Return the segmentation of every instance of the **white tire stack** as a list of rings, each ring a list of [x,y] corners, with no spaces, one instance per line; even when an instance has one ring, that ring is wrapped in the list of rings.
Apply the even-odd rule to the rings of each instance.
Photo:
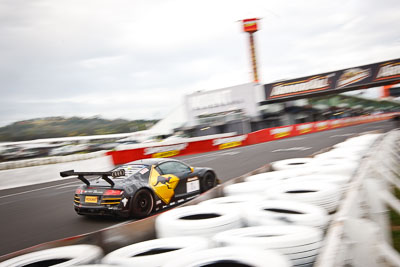
[[[103,258],[102,263],[114,265],[145,267],[156,267],[161,266],[170,259],[185,257],[189,253],[210,248],[210,242],[205,237],[177,237],[156,239],[142,242],[127,246],[116,250],[108,254]]]
[[[255,182],[270,181],[283,180],[301,175],[306,175],[311,173],[312,172],[308,169],[304,168],[298,168],[294,169],[277,171],[274,171],[262,173],[250,176],[245,178],[246,183],[247,182]]]
[[[289,200],[301,202],[310,204],[318,206],[323,208],[329,213],[335,211],[339,203],[341,195],[341,188],[337,185],[330,183],[322,182],[304,181],[295,183],[289,181],[277,186],[271,188],[266,191],[266,196],[270,199],[285,200]]]
[[[200,266],[204,267],[213,266],[237,266],[260,267],[270,266],[279,267],[287,267],[292,266],[289,260],[285,257],[277,252],[269,250],[261,250],[261,249],[238,246],[236,247],[223,247],[210,249],[188,254],[184,257],[174,259],[162,266],[165,267],[196,267]]]
[[[1,262],[0,265],[2,267],[6,267],[25,266],[29,265],[34,266],[47,266],[54,265],[58,267],[62,267],[88,264],[95,263],[99,262],[103,255],[103,251],[100,247],[92,245],[73,245],[48,249],[47,249],[30,253],[23,255]]]
[[[359,148],[367,150],[382,134],[367,134],[359,136],[350,138],[343,142],[334,145],[335,148],[339,147],[354,148]]]
[[[155,223],[156,233],[158,238],[181,236],[200,236],[209,237],[219,232],[231,229],[243,227],[243,222],[240,215],[241,211],[237,209],[224,206],[212,205],[214,206],[204,205],[194,205],[174,209],[163,213],[158,216]]]
[[[239,195],[235,195],[223,197],[213,198],[199,203],[200,206],[205,205],[221,205],[236,208],[242,209],[246,209],[248,206],[261,201],[265,200],[265,198],[260,195],[240,194]]]
[[[287,179],[286,182],[294,183],[313,182],[321,182],[334,184],[340,187],[340,195],[342,195],[346,191],[348,187],[348,183],[349,183],[352,177],[348,175],[344,175],[324,174],[319,174],[317,173],[315,174],[300,176],[293,178]]]
[[[319,161],[324,160],[338,159],[338,160],[342,159],[343,160],[348,160],[356,162],[360,162],[363,156],[363,154],[354,153],[354,152],[341,149],[333,149],[326,152],[315,155],[314,158],[315,159]]]
[[[287,170],[291,170],[301,168],[306,168],[312,164],[313,160],[313,158],[290,158],[292,159],[288,159],[272,162],[271,165],[272,169],[276,171]]]
[[[309,167],[312,169],[312,174],[329,174],[340,175],[353,176],[354,174],[357,170],[359,165],[359,161],[354,161],[347,159],[314,159],[313,165]]]
[[[299,225],[310,226],[322,229],[326,228],[330,219],[326,211],[321,207],[305,203],[285,200],[267,200],[248,207],[244,215],[244,220],[248,226],[279,225]]]
[[[250,247],[269,250],[274,250],[284,255],[289,258],[294,266],[312,266],[322,245],[323,238],[323,234],[322,230],[316,228],[304,226],[298,226],[285,225],[281,226],[265,226],[251,227],[229,230],[215,235],[212,239],[217,246],[235,246],[240,245],[246,247]]]
[[[224,196],[242,195],[246,195],[253,194],[263,195],[265,191],[266,190],[271,187],[279,184],[281,180],[270,180],[272,181],[268,181],[246,182],[237,183],[229,185],[228,185],[223,188],[223,192]]]

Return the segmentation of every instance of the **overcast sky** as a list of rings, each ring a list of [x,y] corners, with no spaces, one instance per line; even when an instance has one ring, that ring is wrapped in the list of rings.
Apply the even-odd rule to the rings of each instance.
[[[255,17],[261,18],[260,29],[256,34],[257,55],[261,82],[266,83],[285,78],[292,78],[382,61],[400,57],[400,0],[310,0],[304,1],[290,0],[219,0],[68,0],[0,0],[0,126],[19,120],[50,116],[100,116],[106,118],[146,119],[161,118],[183,103],[183,96],[198,90],[209,90],[251,82],[251,68],[247,35],[241,31],[241,25],[238,20]]]

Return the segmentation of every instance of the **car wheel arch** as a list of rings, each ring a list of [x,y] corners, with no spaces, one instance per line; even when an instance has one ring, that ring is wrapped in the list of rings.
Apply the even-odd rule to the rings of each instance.
[[[136,216],[136,215],[131,213],[134,211],[132,211],[134,203],[135,197],[138,193],[139,192],[143,190],[148,192],[152,199],[152,208],[149,214],[148,215],[155,211],[156,203],[157,200],[154,193],[150,188],[146,187],[141,187],[136,190],[135,194],[133,194],[130,198],[129,202],[130,204],[129,208],[131,216]]]

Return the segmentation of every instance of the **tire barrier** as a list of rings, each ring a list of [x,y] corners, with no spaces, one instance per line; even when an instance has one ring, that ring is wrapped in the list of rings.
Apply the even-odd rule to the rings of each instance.
[[[70,246],[58,247],[34,252],[26,254],[1,262],[0,265],[2,267],[10,267],[39,266],[50,266],[54,265],[62,267],[80,265],[95,263],[99,262],[99,261],[103,255],[103,251],[100,247],[92,245],[72,245]]]
[[[244,214],[244,220],[248,226],[277,225],[299,225],[316,227],[322,229],[326,228],[330,219],[325,209],[311,204],[294,201],[284,200],[267,200],[249,207]]]
[[[224,196],[242,195],[245,194],[245,195],[252,194],[257,194],[262,195],[266,189],[279,184],[281,180],[273,180],[269,181],[248,182],[244,182],[228,185],[223,188],[223,192]]]
[[[255,248],[250,248],[242,246],[228,247],[214,248],[188,254],[184,257],[175,259],[162,266],[165,267],[193,267],[197,266],[208,267],[219,266],[242,267],[264,267],[267,263],[268,266],[281,267],[287,267],[291,266],[290,261],[285,257],[277,252],[270,250],[263,250]]]
[[[185,257],[189,253],[210,248],[210,242],[207,238],[193,236],[195,237],[176,237],[155,239],[134,244],[118,249],[108,254],[102,259],[102,263],[112,265],[146,267],[156,267],[161,266],[170,259]]]
[[[349,148],[349,150],[343,149],[333,149],[327,152],[315,155],[314,158],[315,159],[319,161],[324,160],[330,160],[335,159],[342,160],[350,160],[356,162],[360,162],[364,154],[356,153],[352,152]]]
[[[181,207],[163,213],[156,218],[155,226],[157,238],[180,236],[200,236],[209,237],[221,231],[242,227],[243,225],[239,210],[216,205],[211,206],[207,205],[195,205],[191,206]]]
[[[268,181],[275,180],[281,180],[299,176],[300,175],[306,175],[312,173],[308,168],[296,168],[298,169],[288,170],[274,171],[263,173],[258,174],[246,177],[245,180],[247,182]]]
[[[199,205],[220,205],[237,208],[246,209],[248,205],[252,205],[252,203],[257,202],[263,201],[265,198],[260,195],[248,194],[238,194],[240,195],[235,195],[223,197],[214,198],[200,202]]]
[[[322,230],[313,227],[286,225],[280,226],[260,226],[237,229],[230,230],[216,234],[212,239],[215,244],[219,246],[235,246],[240,245],[246,247],[274,250],[284,255],[291,260],[293,266],[312,266],[322,245],[323,238],[323,234]]]
[[[290,158],[292,159],[288,159],[272,162],[271,165],[273,170],[278,171],[285,170],[289,170],[301,168],[306,168],[311,165],[312,165],[313,159],[314,158]]]
[[[359,136],[350,138],[343,142],[338,143],[333,146],[335,148],[339,148],[343,147],[346,148],[350,147],[361,150],[369,148],[371,144],[373,144],[378,138],[382,136],[382,134],[366,134]]]
[[[285,181],[293,183],[314,182],[320,182],[336,184],[340,189],[340,195],[342,196],[343,193],[347,190],[349,181],[351,180],[352,176],[346,175],[321,174],[310,174],[312,175],[297,176],[299,177],[290,178]]]
[[[356,170],[359,164],[360,163],[356,160],[353,160],[349,158],[340,158],[342,159],[335,158],[323,159],[323,160],[316,158],[314,158],[314,160],[312,164],[314,167],[315,168],[321,168],[327,166],[335,166],[348,165],[352,165],[354,170]],[[318,172],[318,170],[314,170],[314,172]]]
[[[325,209],[329,213],[335,211],[339,203],[341,195],[341,188],[337,185],[330,183],[323,182],[305,181],[299,182],[297,183],[288,181],[278,186],[273,187],[269,189],[265,192],[268,198],[270,199],[287,200],[298,201],[319,206]]]
[[[357,170],[359,165],[353,162],[348,162],[342,161],[339,165],[338,163],[340,162],[336,161],[336,164],[331,164],[333,163],[331,160],[330,164],[323,165],[317,166],[314,165],[312,174],[328,174],[333,175],[331,174],[338,175],[353,176],[354,174]]]
[[[352,175],[357,170],[359,163],[357,160],[351,160],[348,158],[337,158],[323,159],[316,157],[318,158],[294,158],[277,161],[271,163],[272,168],[275,172],[282,171],[287,172],[287,179],[292,173],[287,171],[292,171],[294,176],[305,175],[303,174],[324,173],[331,174]],[[354,152],[350,151],[348,152],[343,152],[343,154],[350,154]],[[285,173],[280,176],[285,180]],[[273,172],[271,174],[265,175],[273,177]],[[296,170],[298,173],[296,175]],[[279,174],[276,176],[279,177]]]

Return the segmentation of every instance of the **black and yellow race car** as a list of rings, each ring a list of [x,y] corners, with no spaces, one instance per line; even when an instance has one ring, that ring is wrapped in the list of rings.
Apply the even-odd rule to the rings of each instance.
[[[174,159],[153,158],[134,161],[117,167],[109,172],[76,172],[72,170],[60,172],[61,177],[76,176],[85,184],[76,189],[74,199],[74,209],[80,215],[113,215],[125,217],[143,218],[149,215],[153,212],[187,201],[204,192],[216,186],[218,182],[216,174],[211,168],[193,168],[182,162]],[[98,176],[96,180],[89,182],[88,177]]]

